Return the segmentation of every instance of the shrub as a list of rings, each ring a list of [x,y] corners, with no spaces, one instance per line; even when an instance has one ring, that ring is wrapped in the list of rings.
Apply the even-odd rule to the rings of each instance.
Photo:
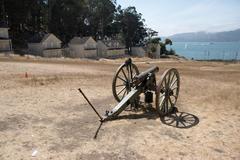
[[[157,49],[156,48],[153,44],[151,47],[151,51],[152,53],[156,52]]]
[[[167,55],[176,55],[176,54],[175,50],[171,49],[169,49],[171,50],[167,52]]]

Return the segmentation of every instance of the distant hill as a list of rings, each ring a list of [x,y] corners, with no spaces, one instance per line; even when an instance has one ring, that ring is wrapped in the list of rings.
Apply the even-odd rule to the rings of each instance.
[[[240,41],[240,29],[236,29],[238,30],[230,31],[220,32],[212,33],[204,32],[200,32],[182,33],[173,35],[169,37],[172,41],[179,42],[205,42],[227,42]]]

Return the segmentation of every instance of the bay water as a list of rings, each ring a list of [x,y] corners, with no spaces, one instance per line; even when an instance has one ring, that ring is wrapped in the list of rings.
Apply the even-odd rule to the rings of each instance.
[[[202,60],[240,60],[240,42],[173,42],[173,45],[171,46],[167,46],[168,50],[172,48],[177,54],[185,57],[189,59]]]

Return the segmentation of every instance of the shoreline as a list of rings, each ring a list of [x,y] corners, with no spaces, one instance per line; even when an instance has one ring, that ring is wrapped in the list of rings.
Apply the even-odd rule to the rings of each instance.
[[[180,61],[199,62],[222,62],[235,63],[239,63],[240,61],[240,60],[227,60],[215,59],[205,60],[193,59],[189,59],[183,56],[177,55],[179,54],[173,55],[163,55],[162,58],[156,59],[152,59],[148,57],[140,57],[128,56],[117,58],[77,58],[61,57],[51,58],[36,56],[31,55],[27,55],[21,56],[17,54],[8,54],[0,53],[0,62],[4,62],[9,61],[9,62],[13,61],[20,62],[30,62],[57,63],[70,63],[87,62],[91,61],[92,62],[113,61],[117,61],[122,60],[127,58],[131,58],[136,60],[139,61],[149,61],[169,61],[167,60],[176,61]]]

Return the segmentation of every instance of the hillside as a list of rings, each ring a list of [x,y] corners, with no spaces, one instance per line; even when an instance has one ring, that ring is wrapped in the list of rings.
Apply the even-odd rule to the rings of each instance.
[[[214,33],[202,32],[196,32],[182,33],[173,35],[168,38],[172,39],[173,41],[180,42],[188,41],[193,42],[201,42],[205,41],[210,42],[208,41],[217,42],[227,42],[240,41],[240,29],[239,29],[232,31],[218,32]]]

